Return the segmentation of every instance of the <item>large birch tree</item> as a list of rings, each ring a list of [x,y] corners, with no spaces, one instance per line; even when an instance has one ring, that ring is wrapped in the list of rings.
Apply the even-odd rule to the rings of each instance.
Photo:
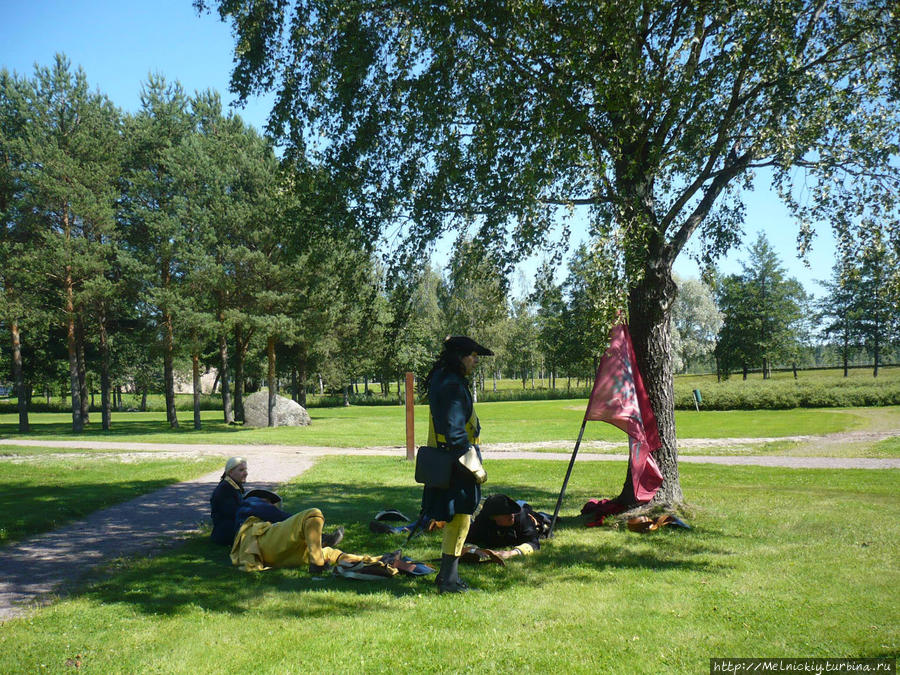
[[[266,90],[277,94],[269,128],[295,152],[340,171],[363,218],[376,225],[371,234],[401,234],[400,262],[415,260],[423,248],[450,229],[460,230],[511,261],[567,232],[566,210],[587,209],[595,237],[616,242],[636,353],[660,427],[663,446],[656,456],[666,478],[657,500],[673,503],[683,500],[678,476],[669,325],[676,290],[671,266],[693,236],[700,235],[702,256],[710,261],[740,241],[744,209],[739,195],[758,168],[770,167],[777,190],[797,216],[800,250],[810,243],[816,223],[830,221],[842,232],[861,225],[867,212],[878,211],[882,226],[896,225],[898,103],[897,9],[894,0],[600,0],[470,2],[279,0],[267,3],[197,0],[197,8],[214,7],[233,25],[236,43],[232,88],[243,96]],[[803,201],[793,190],[794,179],[807,187]]]

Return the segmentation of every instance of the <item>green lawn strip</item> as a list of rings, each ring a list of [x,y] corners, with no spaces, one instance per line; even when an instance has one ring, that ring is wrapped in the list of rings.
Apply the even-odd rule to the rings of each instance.
[[[96,440],[169,443],[278,444],[346,447],[405,445],[405,413],[403,407],[354,406],[346,408],[311,408],[312,424],[308,427],[251,428],[224,425],[219,412],[203,412],[204,429],[195,432],[186,422],[177,431],[169,428],[162,413],[113,413],[111,432],[102,432],[98,421],[88,424],[83,435],[71,432],[71,419],[64,414],[44,413],[32,415],[33,431],[27,435],[18,435],[15,415],[0,415],[0,436],[10,438],[38,438],[42,440]],[[675,414],[679,438],[772,437],[829,433],[867,428],[870,419],[860,409],[807,409],[760,411],[680,411]],[[483,441],[487,443],[527,443],[576,439],[584,416],[586,400],[562,400],[482,403],[476,407],[484,430]],[[607,424],[592,421],[585,429],[585,440],[624,441],[624,433]],[[423,444],[427,437],[427,407],[416,406],[416,440]],[[883,416],[893,416],[900,427],[900,406],[883,409]]]
[[[0,460],[13,458],[39,458],[44,456],[67,455],[79,455],[98,456],[120,454],[124,451],[120,449],[100,448],[55,447],[51,445],[43,446],[19,445],[0,445]],[[154,449],[142,448],[138,446],[134,449],[127,452],[136,454],[152,453]]]
[[[172,484],[211,472],[221,465],[220,458],[154,459],[128,462],[91,455],[67,459],[38,459],[19,463],[8,459],[0,461],[0,466],[11,482],[0,495],[0,545],[5,545],[31,535],[51,530],[105,507],[125,501]]]
[[[891,438],[885,439],[879,442],[874,445],[874,451],[884,453],[884,456],[895,457],[900,455],[900,436],[896,436]]]
[[[789,470],[754,467],[682,466],[681,473],[695,529],[642,535],[605,528],[582,528],[577,514],[587,498],[617,493],[625,463],[576,464],[556,537],[536,555],[505,566],[464,567],[462,576],[482,591],[461,596],[437,596],[430,579],[397,578],[379,583],[338,579],[314,580],[303,570],[273,570],[248,575],[229,566],[225,551],[199,537],[175,551],[113,566],[111,576],[30,617],[8,622],[0,630],[0,672],[69,672],[66,660],[80,658],[84,672],[240,673],[327,672],[708,672],[710,657],[872,657],[897,655],[900,620],[895,593],[900,577],[896,565],[900,515],[900,471]],[[323,460],[283,491],[289,508],[319,505],[329,524],[347,524],[346,550],[382,553],[400,546],[403,538],[371,534],[365,524],[377,510],[389,505],[414,516],[420,495],[408,463],[396,459],[335,457]],[[488,467],[490,489],[528,498],[537,508],[552,510],[566,466],[565,462],[493,461]],[[439,555],[440,535],[416,539],[406,552],[424,560]]]
[[[702,456],[729,457],[736,456],[816,457],[893,459],[900,458],[900,442],[896,439],[886,439],[882,441],[850,441],[830,442],[781,440],[759,443],[744,443],[739,440],[723,445],[717,445],[690,447],[682,442],[679,452],[679,457]],[[622,442],[613,447],[591,447],[583,445],[579,447],[579,456],[586,454],[623,455],[628,452],[627,440],[623,438]],[[574,442],[567,446],[560,448],[558,444],[548,447],[530,447],[529,452],[558,453],[570,453],[574,447]]]

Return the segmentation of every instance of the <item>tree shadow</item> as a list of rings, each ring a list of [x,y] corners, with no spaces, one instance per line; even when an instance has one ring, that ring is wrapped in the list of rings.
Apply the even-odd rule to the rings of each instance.
[[[125,603],[146,614],[177,614],[193,606],[205,611],[239,615],[250,611],[310,618],[333,616],[337,612],[380,611],[383,601],[360,601],[361,597],[390,595],[404,597],[433,592],[433,575],[415,578],[402,575],[381,581],[359,581],[330,576],[316,579],[305,569],[274,569],[249,574],[231,566],[228,549],[214,545],[204,537],[194,537],[177,549],[160,555],[111,565],[90,575],[78,593],[104,603]],[[534,588],[561,581],[596,582],[598,570],[681,570],[699,574],[722,571],[723,561],[709,562],[710,556],[726,556],[732,552],[715,546],[695,531],[663,532],[647,535],[601,530],[585,530],[580,517],[569,514],[558,522],[555,538],[544,543],[540,552],[502,567],[490,565],[468,566],[463,572],[479,589],[500,591],[511,585],[524,584]],[[293,512],[314,506],[324,511],[327,531],[340,524],[347,529],[341,550],[378,555],[402,548],[405,554],[417,560],[430,561],[440,558],[441,532],[419,535],[408,542],[405,535],[371,533],[367,524],[381,508],[396,508],[414,520],[418,512],[421,488],[414,485],[377,485],[305,480],[280,487],[286,508]],[[515,497],[524,496],[539,509],[556,501],[556,493],[530,489],[527,495],[499,483],[492,492],[505,491]],[[265,607],[273,596],[298,593],[315,594],[315,602],[291,603],[287,610],[281,602]],[[112,572],[118,572],[109,580],[103,578]]]
[[[254,428],[241,425],[228,425],[221,421],[203,420],[203,430],[195,430],[191,422],[186,419],[181,420],[179,428],[173,430],[165,420],[157,419],[153,420],[128,418],[124,419],[114,419],[108,432],[103,430],[99,414],[93,414],[90,419],[97,420],[84,425],[84,432],[73,432],[71,421],[47,422],[33,422],[28,434],[20,434],[17,423],[0,423],[0,437],[19,437],[31,440],[49,437],[62,437],[80,440],[95,440],[112,439],[122,436],[136,436],[176,435],[188,437],[192,435],[205,435],[211,432],[220,433],[239,433],[249,431]]]
[[[119,480],[101,483],[62,484],[45,483],[34,485],[17,484],[13,490],[0,491],[0,528],[4,533],[0,543],[0,550],[25,538],[49,532],[104,509],[179,483],[182,476],[165,476],[148,480]]]

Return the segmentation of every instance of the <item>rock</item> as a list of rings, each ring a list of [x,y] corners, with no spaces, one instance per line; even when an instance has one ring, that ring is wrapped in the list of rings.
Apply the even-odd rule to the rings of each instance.
[[[275,426],[308,426],[311,422],[311,418],[305,409],[293,400],[276,395],[274,414],[274,420]],[[243,402],[244,408],[244,425],[254,427],[268,427],[268,391],[259,391],[245,397]]]

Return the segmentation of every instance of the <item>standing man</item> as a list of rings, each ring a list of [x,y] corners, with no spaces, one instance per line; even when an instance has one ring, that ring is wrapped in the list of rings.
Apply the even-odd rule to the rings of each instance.
[[[469,378],[476,368],[480,356],[492,356],[493,352],[470,338],[462,335],[445,338],[442,351],[423,383],[423,391],[428,398],[430,412],[428,445],[444,449],[453,456],[449,487],[441,488],[426,485],[423,490],[422,509],[424,518],[448,522],[443,529],[441,566],[436,581],[439,593],[457,593],[467,591],[468,585],[458,576],[458,563],[471,522],[471,518],[481,499],[481,485],[487,477],[481,467],[480,442],[480,424],[475,413]]]

